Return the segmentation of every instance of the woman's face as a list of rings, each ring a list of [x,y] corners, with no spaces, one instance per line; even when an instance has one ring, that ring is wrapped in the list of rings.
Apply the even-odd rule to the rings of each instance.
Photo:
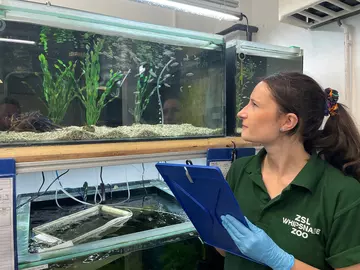
[[[276,140],[281,134],[280,130],[284,123],[284,118],[280,116],[279,108],[272,95],[266,83],[261,81],[254,89],[250,97],[249,103],[236,115],[242,120],[242,131],[241,135],[243,139],[250,142],[264,144],[262,145],[268,144]]]
[[[174,99],[167,99],[169,100],[165,101],[163,109],[164,115],[164,123],[167,124],[179,124],[180,108],[180,104],[178,100]]]

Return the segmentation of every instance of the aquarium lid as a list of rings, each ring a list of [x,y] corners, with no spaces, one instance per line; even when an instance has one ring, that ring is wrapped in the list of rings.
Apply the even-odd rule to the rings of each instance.
[[[204,49],[218,49],[218,46],[225,44],[224,38],[219,35],[205,33],[182,29],[131,21],[103,15],[66,8],[31,2],[14,0],[0,0],[0,18],[10,21],[29,23],[79,31],[96,33],[105,35],[118,36],[140,40],[160,43],[178,46],[185,46],[196,47]]]
[[[188,216],[204,242],[210,245],[224,250],[230,253],[249,259],[241,253],[223,226],[221,220],[222,215],[230,214],[247,226],[247,223],[233,194],[221,171],[218,167],[195,165],[176,164],[166,163],[157,163],[155,166]]]
[[[301,48],[292,46],[293,47],[289,47],[267,44],[242,40],[233,40],[226,43],[226,48],[234,47],[235,45],[237,54],[242,53],[249,55],[268,57],[286,59],[293,59],[298,58],[303,56],[303,51]]]

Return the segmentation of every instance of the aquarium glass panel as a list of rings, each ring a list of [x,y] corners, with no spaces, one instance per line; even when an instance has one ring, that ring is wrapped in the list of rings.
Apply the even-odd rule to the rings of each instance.
[[[87,267],[99,267],[99,264],[107,264],[120,258],[127,260],[131,258],[130,254],[140,253],[156,255],[153,263],[166,263],[159,261],[163,255],[167,257],[167,243],[176,243],[171,252],[183,252],[182,247],[190,239],[194,239],[201,246],[196,230],[163,180],[145,180],[125,183],[116,183],[106,184],[100,196],[101,187],[97,189],[87,184],[81,187],[73,188],[66,188],[67,194],[63,193],[65,189],[49,191],[42,193],[25,193],[17,195],[17,242],[20,268],[24,268],[50,264],[55,268],[65,264],[75,268],[96,269]],[[131,217],[121,224],[113,223],[114,215],[119,211],[131,212]],[[195,257],[183,253],[184,257],[181,263],[196,266]],[[144,261],[139,257],[139,265],[145,264],[144,268],[124,268],[127,269],[148,269],[148,258]],[[96,208],[103,208],[97,213],[91,210]],[[107,261],[108,256],[115,259]],[[74,240],[80,236],[81,241]],[[99,230],[105,226],[106,230]],[[136,262],[131,262],[130,266]]]
[[[199,269],[198,266],[202,261],[203,251],[203,246],[200,240],[194,237],[195,238],[184,239],[183,241],[166,243],[165,245],[148,249],[131,252],[127,252],[121,249],[115,249],[110,251],[94,253],[88,256],[81,257],[49,264],[47,269],[56,270],[64,269],[75,270],[150,270],[154,269],[159,270],[195,270]]]
[[[224,54],[224,40],[220,36],[127,21],[115,18],[38,4],[5,0],[0,3],[1,24],[0,29],[0,117],[0,144],[50,144],[91,141],[124,141],[156,139],[224,136],[225,61]]]
[[[265,77],[275,73],[291,71],[302,72],[303,70],[303,60],[302,51],[298,48],[292,48],[273,46],[257,43],[243,41],[237,42],[236,65],[236,74],[235,78],[236,88],[236,114],[248,104],[251,93],[256,85]],[[241,120],[236,117],[236,133],[241,135]]]

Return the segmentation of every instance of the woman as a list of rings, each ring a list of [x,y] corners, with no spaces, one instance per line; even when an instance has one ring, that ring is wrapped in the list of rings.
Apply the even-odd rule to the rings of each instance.
[[[248,222],[248,228],[229,215],[222,216],[223,224],[242,253],[260,264],[231,254],[226,254],[225,269],[229,270],[246,269],[292,269],[296,270],[319,269],[334,269],[355,270],[360,268],[360,196],[360,139],[356,126],[342,105],[337,103],[338,97],[337,91],[330,89],[323,90],[311,77],[298,73],[283,73],[268,77],[258,84],[253,91],[248,105],[237,114],[243,121],[242,138],[247,141],[262,144],[264,147],[256,156],[241,158],[234,162],[226,177]],[[323,129],[320,130],[325,116],[329,116]]]

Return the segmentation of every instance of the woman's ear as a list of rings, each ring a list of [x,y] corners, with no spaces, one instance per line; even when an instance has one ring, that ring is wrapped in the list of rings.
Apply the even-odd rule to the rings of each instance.
[[[282,120],[283,124],[280,129],[282,132],[286,132],[292,130],[294,128],[295,128],[299,121],[298,117],[293,113],[289,113],[285,115],[284,115]]]

